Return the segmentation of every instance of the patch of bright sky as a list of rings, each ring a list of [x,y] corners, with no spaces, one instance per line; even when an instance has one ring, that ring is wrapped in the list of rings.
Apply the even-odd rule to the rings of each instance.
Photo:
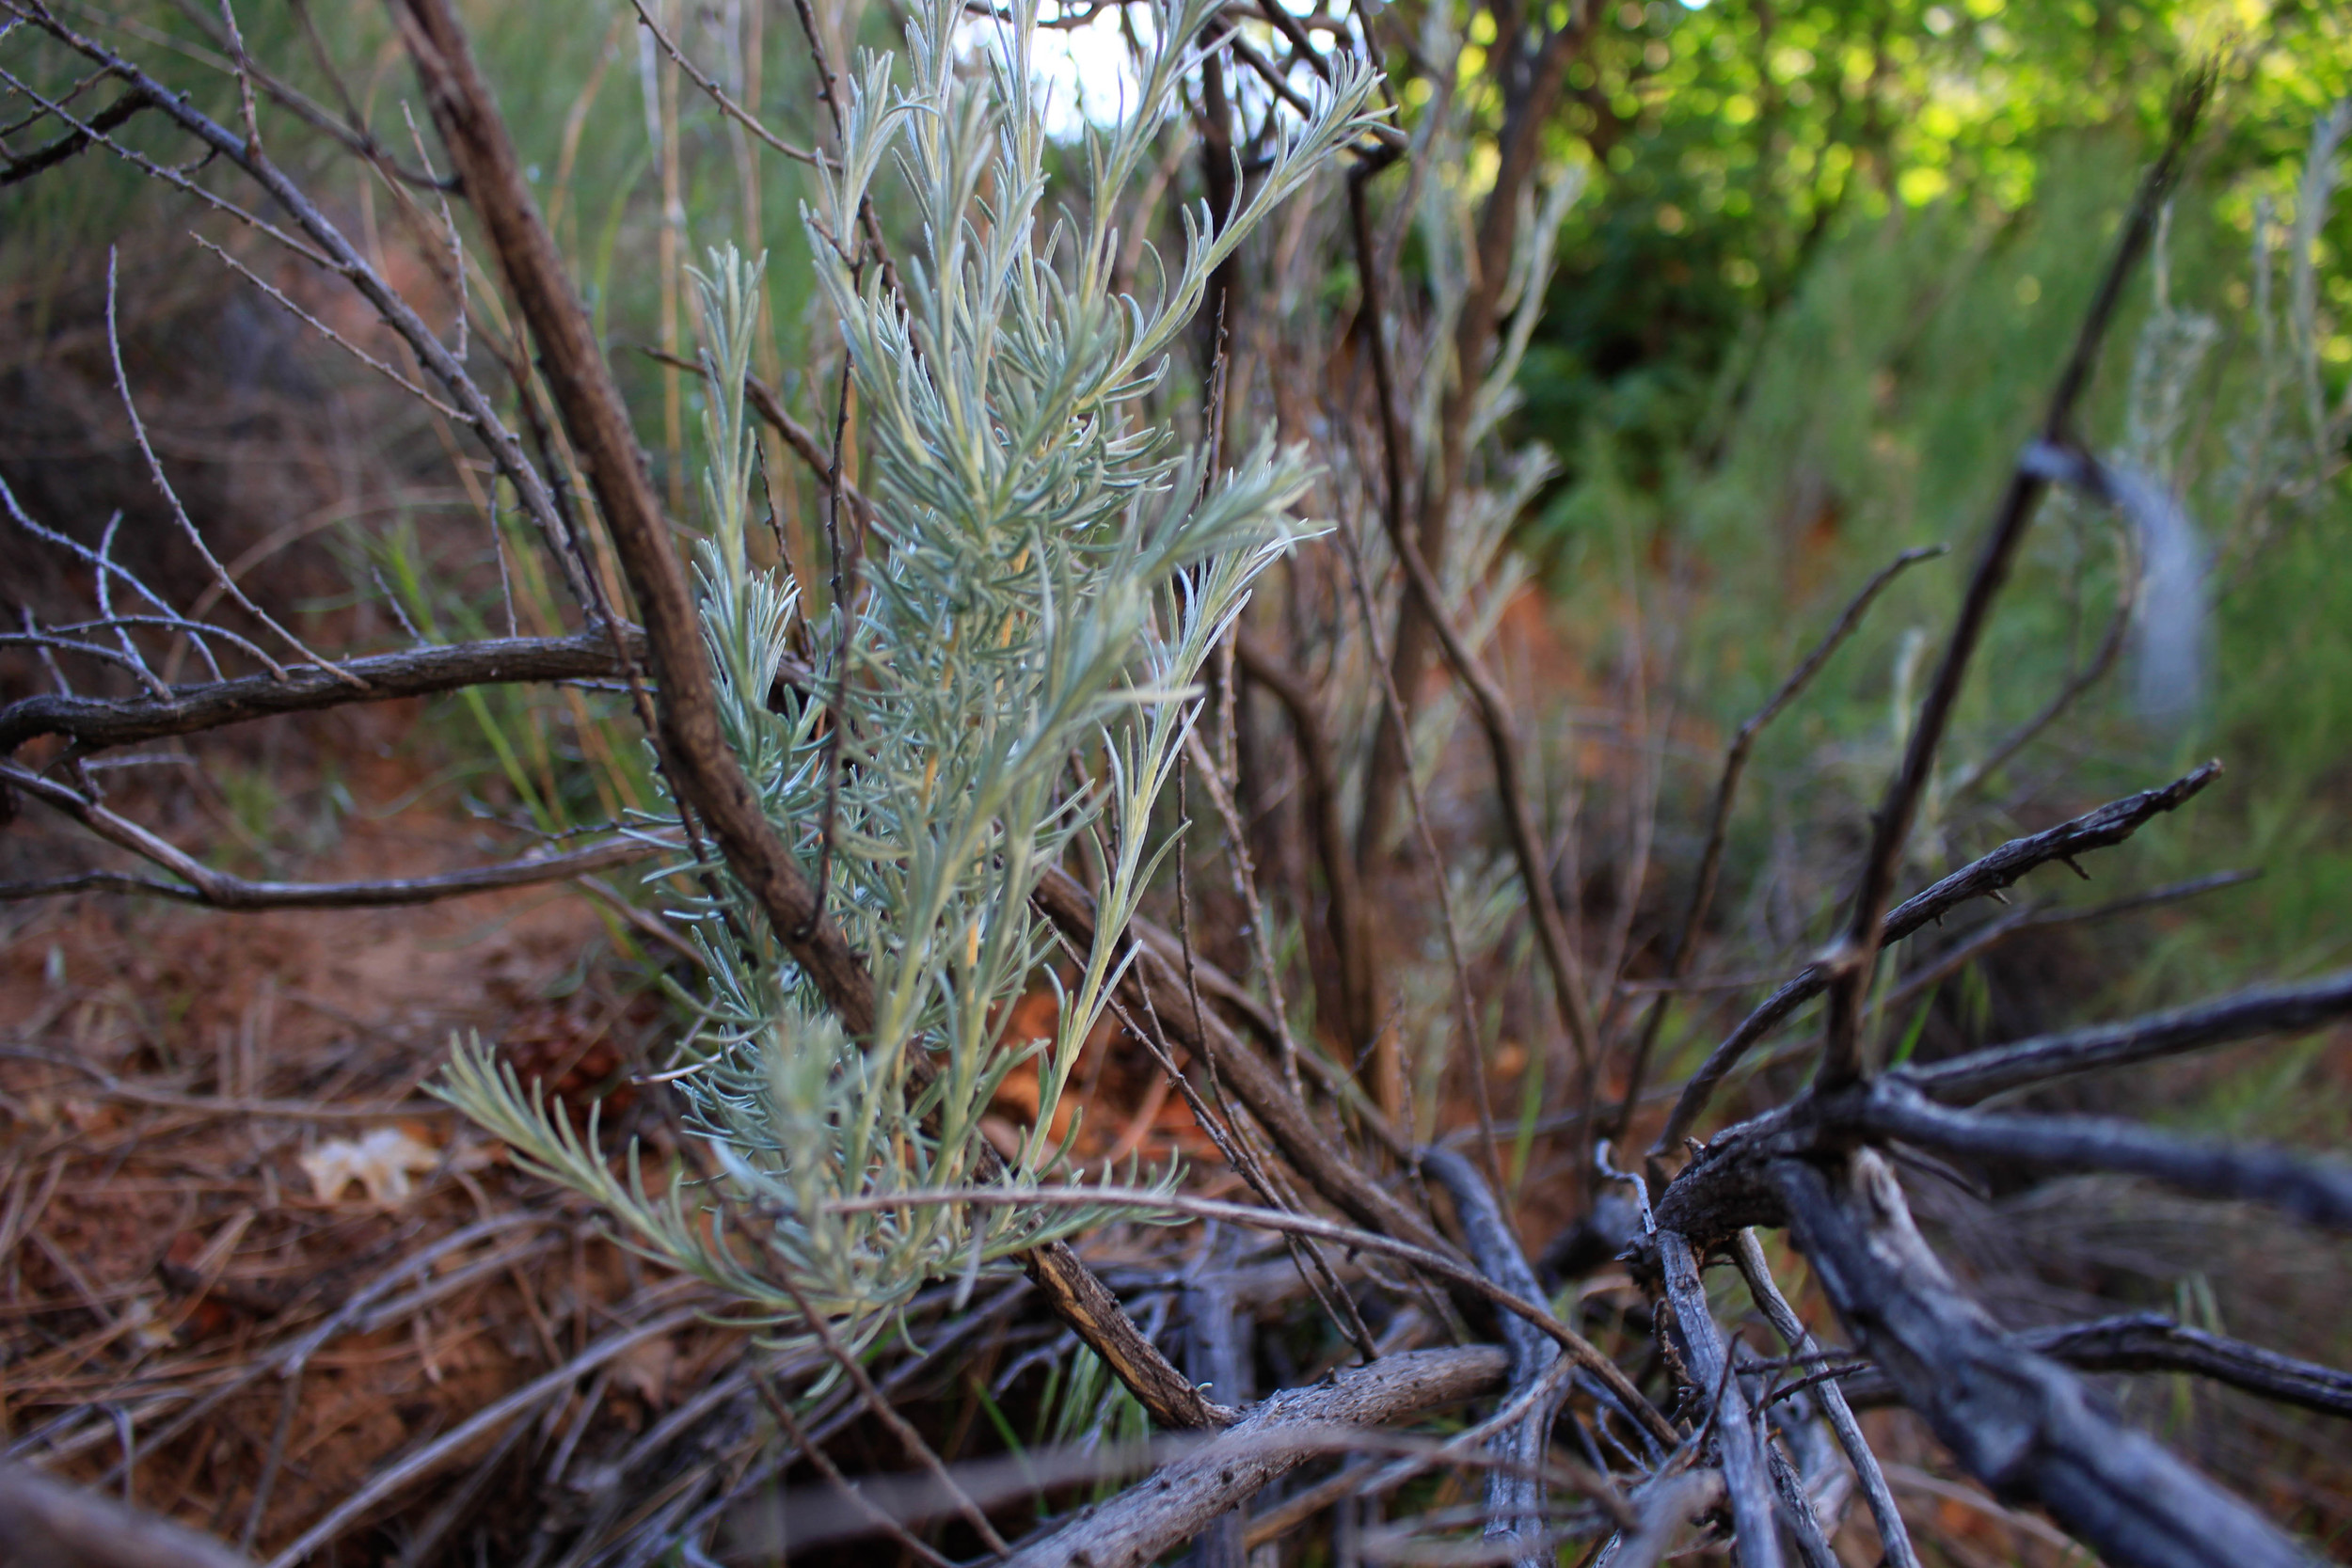
[[[1088,24],[1069,28],[1038,27],[1032,46],[1033,87],[1044,106],[1044,128],[1057,141],[1073,138],[1088,125],[1105,126],[1116,123],[1132,109],[1139,88],[1134,53],[1121,27],[1118,6],[1105,6]],[[1009,27],[985,18],[967,19],[961,40],[965,51],[1010,52]],[[1138,38],[1149,43],[1154,20],[1150,7],[1132,8],[1131,21]],[[1064,14],[1064,8],[1050,2],[1041,6],[1041,16],[1047,21]],[[1083,13],[1084,5],[1073,5],[1070,13]]]

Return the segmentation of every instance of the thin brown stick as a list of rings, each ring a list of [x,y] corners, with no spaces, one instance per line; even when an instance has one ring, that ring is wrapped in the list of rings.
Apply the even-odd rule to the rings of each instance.
[[[1562,1022],[1575,1051],[1580,1069],[1588,1075],[1596,1069],[1597,1047],[1591,1006],[1549,876],[1525,788],[1521,761],[1522,748],[1506,701],[1447,613],[1441,591],[1404,519],[1404,437],[1398,422],[1393,374],[1385,332],[1380,280],[1360,170],[1349,180],[1350,216],[1377,403],[1386,476],[1383,517],[1421,616],[1412,625],[1426,625],[1436,632],[1456,674],[1470,692],[1487,739],[1510,837]],[[1391,651],[1392,664],[1402,667],[1406,656],[1401,646]],[[1404,680],[1392,671],[1401,703]]]
[[[891,1433],[909,1461],[928,1471],[993,1553],[1002,1559],[1009,1547],[971,1497],[955,1481],[935,1451],[876,1386],[861,1360],[840,1342],[823,1315],[814,1311],[787,1268],[777,1271],[776,1279],[792,1299],[824,1353],[850,1382],[868,1412]]]
[[[257,675],[170,689],[163,693],[129,698],[77,697],[45,694],[24,698],[0,708],[0,755],[45,735],[65,736],[82,752],[143,743],[287,713],[311,712],[359,702],[390,701],[440,694],[480,685],[615,678],[622,671],[609,634],[594,629],[567,637],[497,639],[425,647],[343,660],[340,668],[364,684],[355,685],[318,666],[288,665],[284,680]],[[643,632],[623,627],[629,645],[643,652]],[[787,670],[786,676],[807,678],[805,670]]]
[[[1684,917],[1670,953],[1665,979],[1670,987],[1687,974],[1695,954],[1698,936],[1711,907],[1728,838],[1730,816],[1746,766],[1757,737],[1808,685],[1855,630],[1881,592],[1911,565],[1947,554],[1948,546],[1937,546],[1905,551],[1873,576],[1848,604],[1839,618],[1761,707],[1741,723],[1727,752],[1709,812],[1708,836]],[[1606,1136],[1620,1139],[1636,1102],[1668,1008],[1670,991],[1661,990],[1650,1008],[1629,1066],[1626,1089],[1607,1127]]]
[[[249,911],[290,908],[355,908],[407,905],[585,875],[670,852],[672,847],[655,840],[629,838],[566,853],[507,863],[501,865],[415,878],[331,883],[253,882],[212,869],[155,834],[68,786],[11,764],[0,763],[0,782],[73,817],[98,835],[183,879],[175,884],[128,874],[98,871],[26,883],[0,884],[0,901],[102,891],[145,894],[225,910]]]
[[[1152,1010],[1185,1050],[1213,1064],[1219,1088],[1232,1093],[1264,1130],[1285,1160],[1323,1196],[1363,1226],[1433,1251],[1450,1250],[1428,1220],[1371,1177],[1327,1136],[1284,1084],[1279,1069],[1238,1038],[1213,1009],[1191,1018],[1181,957],[1171,960],[1147,937],[1120,989],[1139,997],[1148,987]],[[1094,906],[1090,894],[1057,867],[1046,871],[1031,898],[1036,908],[1082,947],[1093,940]]]

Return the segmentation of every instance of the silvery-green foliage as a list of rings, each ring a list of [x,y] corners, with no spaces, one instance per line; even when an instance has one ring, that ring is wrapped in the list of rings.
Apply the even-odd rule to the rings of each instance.
[[[813,1308],[866,1334],[927,1279],[957,1275],[1102,1220],[1103,1213],[923,1203],[844,1214],[834,1199],[965,1187],[981,1180],[981,1115],[1009,1072],[1035,1063],[1039,1109],[1003,1179],[1017,1186],[1057,1177],[1069,1148],[1049,1134],[1073,1066],[1126,962],[1120,936],[1159,861],[1152,813],[1176,766],[1201,664],[1260,573],[1298,533],[1288,515],[1310,479],[1303,458],[1263,442],[1230,474],[1134,416],[1217,266],[1259,220],[1372,124],[1373,71],[1345,64],[1307,119],[1290,125],[1237,213],[1185,212],[1185,251],[1149,301],[1110,294],[1119,198],[1166,130],[1216,0],[1156,7],[1134,111],[1084,137],[1087,215],[1043,226],[1048,143],[1031,87],[1032,13],[966,33],[960,0],[930,0],[912,21],[903,86],[886,57],[867,57],[847,96],[842,153],[804,216],[850,356],[870,448],[864,482],[878,512],[858,594],[803,628],[818,680],[768,704],[801,608],[788,578],[752,565],[745,545],[752,451],[741,398],[758,298],[759,266],[720,251],[697,276],[712,397],[703,418],[707,534],[696,560],[725,736],[813,877],[828,806],[827,731],[837,712],[839,759],[827,909],[873,974],[877,1023],[871,1039],[848,1039],[756,907],[714,866],[726,898],[697,927],[709,975],[678,1085],[765,1256],[759,1262],[703,1234],[698,1202],[650,1201],[478,1054],[459,1053],[451,1092],[541,1168],[603,1199],[639,1242],[786,1320],[796,1311],[764,1269],[782,1267]],[[1060,952],[1028,900],[1040,878],[1082,838],[1100,919],[1047,1041],[1006,1037],[1009,1005]],[[860,206],[889,171],[919,216],[920,247],[898,260],[903,299],[850,257]]]

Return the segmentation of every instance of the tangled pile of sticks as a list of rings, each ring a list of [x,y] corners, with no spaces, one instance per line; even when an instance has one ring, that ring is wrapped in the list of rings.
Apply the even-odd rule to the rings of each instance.
[[[1873,990],[1883,951],[2041,867],[2112,847],[2209,785],[2218,764],[2006,844],[1897,904],[1903,853],[1991,612],[2041,501],[2055,483],[2102,486],[2072,422],[2108,328],[2186,152],[2208,84],[2181,91],[2168,144],[2137,195],[2032,448],[2017,461],[1872,832],[1840,940],[1777,989],[1685,1081],[1641,1170],[1612,1163],[1657,1043],[1664,992],[1629,1039],[1611,1109],[1599,1104],[1600,1035],[1525,794],[1514,717],[1439,591],[1429,527],[1414,525],[1364,186],[1397,152],[1369,146],[1350,183],[1385,476],[1381,506],[1405,595],[1397,643],[1428,644],[1458,676],[1488,740],[1538,952],[1586,1075],[1586,1108],[1571,1118],[1608,1232],[1654,1302],[1651,1351],[1672,1402],[1555,1315],[1497,1195],[1494,1169],[1449,1146],[1422,1147],[1359,1095],[1347,1113],[1368,1148],[1352,1149],[1305,1089],[1286,1022],[1171,929],[1138,922],[1118,1008],[1188,1097],[1215,1095],[1258,1202],[1151,1199],[1163,1212],[1279,1236],[1347,1326],[1359,1362],[1241,1407],[1210,1398],[1246,1386],[1229,1333],[1239,1274],[1129,1279],[1056,1243],[1023,1258],[1027,1285],[1133,1394],[1164,1435],[1135,1451],[1092,1455],[1065,1481],[1145,1472],[1109,1498],[1007,1543],[990,1514],[1053,1485],[1052,1458],[946,1466],[854,1361],[839,1396],[888,1427],[915,1470],[851,1481],[778,1386],[824,1368],[755,1361],[700,1410],[768,1411],[822,1484],[781,1495],[742,1475],[632,1540],[681,1544],[691,1562],[721,1518],[746,1557],[883,1530],[922,1561],[947,1560],[913,1525],[950,1517],[1010,1563],[1138,1566],[1190,1540],[1219,1568],[1340,1499],[1381,1497],[1440,1468],[1484,1474],[1461,1560],[1543,1564],[1579,1540],[1612,1568],[1656,1563],[1697,1527],[1752,1568],[1834,1564],[1835,1493],[1858,1491],[1897,1568],[1918,1560],[1856,1407],[1896,1402],[1917,1413],[1967,1472],[2118,1565],[2302,1564],[2311,1549],[2115,1416],[2080,1370],[2176,1370],[2333,1416],[2352,1415],[2352,1377],[2156,1318],[2109,1319],[2030,1336],[2006,1333],[1954,1283],[1915,1227],[1895,1165],[1956,1158],[2033,1170],[2121,1172],[2193,1194],[2270,1205],[2317,1227],[2352,1226],[2352,1169],[2285,1150],[2199,1142],[2110,1120],[1980,1109],[1993,1097],[2352,1015],[2352,977],[2279,989],[1892,1069],[1872,1060]],[[275,648],[181,613],[112,560],[4,500],[14,521],[93,573],[101,614],[0,639],[106,665],[133,689],[123,695],[36,694],[0,711],[0,792],[59,813],[148,865],[0,887],[7,899],[129,891],[227,910],[403,904],[585,875],[676,851],[675,837],[639,832],[479,868],[363,884],[251,881],[213,869],[109,805],[84,765],[90,756],[266,717],[512,682],[624,682],[644,718],[691,835],[707,834],[852,1035],[873,1021],[872,982],[723,742],[691,585],[613,378],[451,0],[397,0],[393,10],[453,171],[418,170],[247,60],[229,22],[245,125],[227,126],[40,0],[0,0],[8,22],[81,56],[88,78],[62,97],[0,74],[59,135],[0,171],[25,180],[99,148],[252,226],[355,288],[412,354],[418,376],[369,360],[473,435],[571,584],[587,621],[569,636],[491,640],[334,660],[303,648],[222,574],[219,586],[284,644]],[[255,95],[289,104],[370,164],[405,203],[464,198],[530,338],[501,343],[525,430],[262,145]],[[215,1544],[16,1468],[0,1472],[0,1531],[17,1561],[212,1568],[239,1559]],[[1695,1140],[1714,1094],[1757,1046],[1817,997],[1825,1005],[1811,1084],[1783,1104]],[[1755,736],[1810,677],[1907,556],[1883,574],[1733,745],[1669,980],[1684,979],[1722,861],[1729,807]],[[277,212],[246,211],[116,135],[133,116],[157,116],[262,190]],[[1376,1272],[1476,1342],[1406,1349],[1356,1314],[1346,1282]],[[1819,1343],[1773,1279],[1756,1227],[1787,1227],[1851,1342]],[[1724,1332],[1701,1279],[1709,1260],[1731,1262],[1788,1354],[1766,1363]],[[1515,112],[1539,124],[1585,9],[1521,41]],[[1233,662],[1311,731],[1315,701],[1279,655],[1244,637]],[[278,1555],[298,1562],[419,1472],[394,1467]],[[214,678],[172,685],[151,669],[132,631],[187,638]],[[1121,1303],[1183,1298],[1192,1326],[1182,1368]],[[1049,874],[1036,904],[1073,942],[1091,939],[1094,911],[1075,881]],[[1350,1462],[1246,1523],[1233,1512],[1294,1469],[1335,1453]],[[1343,969],[1367,961],[1361,906],[1339,897],[1342,845],[1327,850]],[[1487,1413],[1444,1441],[1377,1430],[1465,1401]],[[838,483],[838,463],[762,388],[755,400],[789,445]],[[943,1192],[941,1202],[1104,1203],[1116,1191]],[[609,539],[636,615],[609,600],[587,543],[592,526]],[[1233,29],[1220,42],[1233,63],[1286,91],[1290,76]],[[1295,16],[1274,4],[1257,10],[1312,70],[1318,46]],[[560,434],[596,501],[593,525],[548,454]],[[935,1338],[933,1355],[1017,1302],[1008,1293]],[[700,1299],[672,1292],[631,1333],[691,1317]],[[2125,901],[2136,908],[2224,884],[2225,876]],[[263,668],[231,677],[217,657],[233,652]],[[77,106],[101,83],[119,94],[102,109]],[[1554,1449],[1565,1418],[1582,1457]],[[1423,1515],[1408,1533],[1465,1523]]]

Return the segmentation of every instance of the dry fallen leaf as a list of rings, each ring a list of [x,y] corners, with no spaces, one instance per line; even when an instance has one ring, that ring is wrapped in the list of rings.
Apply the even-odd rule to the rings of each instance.
[[[433,1170],[439,1164],[440,1152],[400,1127],[377,1128],[358,1140],[334,1139],[297,1158],[322,1201],[336,1202],[353,1180],[361,1183],[371,1203],[392,1207],[405,1200],[411,1191],[410,1173]]]
[[[666,1337],[655,1337],[629,1347],[613,1359],[613,1383],[639,1394],[650,1406],[661,1406],[681,1357],[675,1345]]]

